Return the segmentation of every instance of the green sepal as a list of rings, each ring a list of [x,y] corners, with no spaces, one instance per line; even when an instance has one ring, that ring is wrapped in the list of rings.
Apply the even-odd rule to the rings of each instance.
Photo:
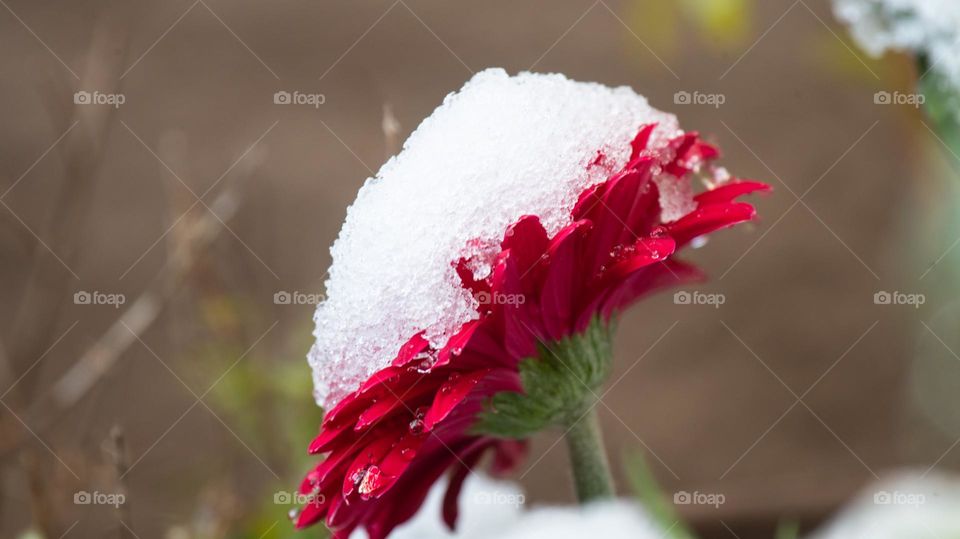
[[[599,390],[608,376],[611,368],[613,324],[596,317],[583,332],[549,344],[540,342],[537,357],[523,359],[518,366],[524,393],[502,392],[490,398],[473,429],[473,433],[513,439],[524,438],[552,426],[569,425],[578,420],[594,401]]]

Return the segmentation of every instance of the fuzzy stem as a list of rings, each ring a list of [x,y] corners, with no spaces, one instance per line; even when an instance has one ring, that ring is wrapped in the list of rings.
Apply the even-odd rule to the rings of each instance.
[[[565,436],[572,468],[577,498],[583,504],[600,499],[610,498],[614,495],[613,482],[608,459],[605,451],[597,414],[595,409],[591,407],[583,416],[573,422]]]

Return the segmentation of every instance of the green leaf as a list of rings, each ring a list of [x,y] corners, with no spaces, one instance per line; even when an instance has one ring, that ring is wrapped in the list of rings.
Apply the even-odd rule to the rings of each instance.
[[[799,536],[799,524],[794,521],[784,521],[779,524],[776,532],[775,539],[797,539]]]
[[[654,519],[665,532],[664,537],[675,539],[694,539],[694,535],[686,526],[656,480],[645,459],[641,453],[635,453],[624,458],[626,472],[630,485],[635,494]]]
[[[918,82],[918,89],[925,99],[925,111],[935,124],[937,135],[953,154],[957,154],[960,150],[960,91],[954,87],[932,67],[927,57],[921,57],[918,62],[918,68],[922,76]]]

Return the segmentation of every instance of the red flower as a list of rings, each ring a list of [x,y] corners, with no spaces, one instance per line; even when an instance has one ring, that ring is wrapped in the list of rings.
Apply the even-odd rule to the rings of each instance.
[[[297,527],[306,527],[324,518],[338,539],[347,537],[356,527],[364,527],[372,539],[380,539],[415,514],[435,481],[448,470],[453,470],[443,506],[443,519],[453,528],[457,514],[457,498],[465,476],[487,450],[494,454],[493,472],[506,472],[523,456],[524,442],[499,438],[471,431],[494,394],[523,391],[518,366],[521,360],[536,357],[539,343],[550,343],[584,332],[593,319],[605,321],[648,292],[699,277],[697,269],[673,258],[675,251],[703,234],[753,218],[753,206],[734,200],[741,195],[768,188],[765,184],[749,181],[728,181],[694,197],[695,209],[672,222],[662,222],[657,177],[680,182],[719,153],[691,132],[675,138],[664,149],[647,149],[653,125],[642,128],[632,144],[632,155],[626,167],[611,174],[607,180],[582,192],[572,212],[572,222],[550,238],[536,216],[524,216],[507,229],[489,277],[476,281],[466,260],[453,261],[464,287],[472,291],[480,304],[480,317],[461,326],[442,349],[432,349],[421,334],[411,336],[390,366],[377,372],[329,411],[309,452],[328,454],[303,480],[301,494],[314,496],[296,518]],[[604,156],[600,154],[591,166],[604,167]]]

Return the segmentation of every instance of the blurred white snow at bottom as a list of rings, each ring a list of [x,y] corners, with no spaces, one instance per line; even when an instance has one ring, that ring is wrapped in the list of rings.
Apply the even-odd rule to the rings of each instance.
[[[960,477],[941,474],[931,474],[927,471],[905,471],[890,475],[887,479],[870,484],[864,492],[819,532],[812,535],[809,539],[918,539],[928,537],[932,539],[954,539],[960,537]]]
[[[548,506],[529,509],[524,508],[524,496],[517,484],[494,480],[480,474],[473,474],[468,477],[460,496],[460,511],[456,532],[450,532],[440,518],[442,500],[447,481],[441,481],[434,485],[423,506],[415,517],[394,531],[390,539],[445,539],[449,538],[468,539],[579,539],[592,536],[607,539],[662,539],[664,533],[637,504],[626,500],[616,500],[591,504],[584,507],[573,506],[565,507]],[[352,536],[356,539],[366,539],[366,533],[359,531]]]

